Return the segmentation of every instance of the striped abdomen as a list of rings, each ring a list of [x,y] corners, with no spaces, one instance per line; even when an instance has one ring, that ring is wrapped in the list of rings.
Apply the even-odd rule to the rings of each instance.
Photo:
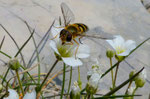
[[[76,23],[68,25],[65,29],[69,31],[70,33],[75,34],[81,34],[87,31],[88,31],[88,27],[84,24],[80,23]]]

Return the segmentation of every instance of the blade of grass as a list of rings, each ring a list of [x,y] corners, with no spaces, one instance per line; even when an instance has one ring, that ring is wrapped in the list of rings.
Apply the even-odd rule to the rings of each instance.
[[[0,50],[0,53],[11,59],[13,57],[10,56],[4,52]]]
[[[4,36],[0,44],[0,51],[1,49],[5,39],[5,36]]]
[[[93,98],[96,99],[103,99],[114,98],[112,99],[117,98],[130,97],[139,96],[143,96],[141,95],[117,95],[115,96],[109,96],[99,97]]]
[[[37,47],[38,50],[39,48],[43,42],[45,40],[44,44],[43,44],[38,53],[40,54],[40,53],[45,45],[49,37],[50,31],[55,21],[55,19],[50,27],[41,40],[38,44]],[[32,55],[28,63],[27,67],[30,67],[35,60],[37,58],[35,57],[34,56],[36,52],[36,50],[35,50]],[[33,57],[34,57],[34,58],[33,59]]]
[[[9,36],[12,40],[16,46],[18,50],[20,49],[17,43],[13,37],[1,23],[0,25],[3,29]],[[22,53],[20,52],[21,57],[23,62],[23,65],[26,66],[26,64]]]
[[[18,55],[22,50],[29,41],[33,35],[34,33],[34,29],[32,33],[30,36],[25,43],[24,43],[16,54],[15,57],[19,56]]]
[[[38,84],[40,84],[40,71],[41,73],[40,68],[40,59],[37,47],[34,37],[33,35],[32,38],[34,45],[36,53],[36,57],[39,64],[38,65]],[[27,22],[25,20],[25,23],[30,33],[31,34],[32,34],[31,30]]]
[[[128,83],[134,79],[139,73],[143,71],[144,67],[140,70],[134,75],[130,78],[125,81],[121,84],[109,92],[104,95],[104,96],[108,96],[111,95],[123,87]]]
[[[27,72],[27,73],[34,83],[36,83],[32,76],[31,76],[29,72]],[[25,70],[27,70],[22,66],[20,67]]]
[[[129,53],[129,55],[124,58],[124,60],[135,51],[147,41],[150,39],[150,37],[148,38],[141,43],[134,49]],[[119,62],[118,62],[115,64],[110,68],[103,74],[102,74],[101,78],[102,78],[107,74],[120,63],[123,61]]]

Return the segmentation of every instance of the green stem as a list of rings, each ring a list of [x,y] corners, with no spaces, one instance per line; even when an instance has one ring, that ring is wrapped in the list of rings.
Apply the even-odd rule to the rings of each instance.
[[[50,69],[43,81],[39,87],[39,90],[37,91],[41,91],[41,90],[45,82],[52,71],[58,62],[58,60],[56,60],[52,67]]]
[[[119,64],[117,64],[116,68],[114,81],[113,84],[113,90],[115,88],[116,84],[117,75],[119,67]]]
[[[2,84],[2,86],[5,80],[6,80],[6,76],[7,76],[10,69],[10,67],[8,67],[8,68],[3,79]]]
[[[132,94],[133,96],[138,88],[137,85]]]
[[[68,88],[68,92],[67,92],[69,96],[69,94],[71,85],[72,77],[72,68],[71,66],[70,74],[70,78]]]
[[[125,93],[126,95],[127,93],[129,88],[131,87],[132,81],[130,81]]]
[[[78,82],[80,89],[81,91],[82,89],[82,82],[80,76],[80,67],[78,65]]]
[[[112,83],[112,87],[113,85],[113,81],[114,83],[113,78],[114,80],[113,75],[113,68],[111,71]],[[112,58],[110,58],[110,65],[112,69]]]
[[[16,73],[19,84],[21,90],[24,97],[24,92],[20,78],[18,71],[17,69],[16,72]]]
[[[12,57],[0,50],[0,53],[6,56],[11,59]]]
[[[61,95],[60,99],[64,98],[63,97],[64,90],[65,82],[65,74],[66,68],[66,64],[64,62],[63,74],[63,82],[62,86]]]

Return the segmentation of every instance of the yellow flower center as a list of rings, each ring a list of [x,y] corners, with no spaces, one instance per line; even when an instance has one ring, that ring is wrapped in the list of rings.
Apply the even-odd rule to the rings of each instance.
[[[117,47],[116,48],[116,53],[119,54],[125,52],[125,48],[119,46]]]
[[[60,52],[61,57],[71,57],[73,54],[72,47],[67,45],[58,45],[57,47],[59,54]]]

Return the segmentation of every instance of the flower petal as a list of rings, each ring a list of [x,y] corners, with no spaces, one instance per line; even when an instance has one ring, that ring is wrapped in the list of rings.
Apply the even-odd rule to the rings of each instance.
[[[114,35],[115,39],[111,40],[105,40],[115,49],[119,46],[123,46],[125,41],[124,40],[120,35],[116,35],[115,37]]]
[[[125,42],[125,50],[126,48],[125,52],[124,52],[120,54],[117,55],[122,56],[127,56],[132,50],[136,48],[136,42],[132,40],[129,40]]]
[[[64,62],[66,64],[73,67],[80,66],[83,64],[79,59],[75,59],[74,57],[65,58],[63,57],[62,59]]]
[[[127,50],[124,52],[116,55],[121,56],[127,56],[130,52],[130,50]]]
[[[12,89],[7,90],[9,91],[9,96],[3,99],[19,99],[18,93],[14,90]]]
[[[116,47],[113,40],[106,40],[113,48],[114,50]]]
[[[116,47],[121,46],[125,43],[124,38],[122,36],[118,35],[116,35],[114,41]]]
[[[50,47],[59,55],[60,55],[58,51],[56,42],[52,40],[50,42]]]
[[[59,37],[60,33],[63,28],[59,28],[62,26],[58,25],[54,25],[56,26],[52,26],[51,31],[50,30],[52,37],[50,38],[56,40],[54,41],[59,41],[60,40]]]
[[[83,44],[79,46],[76,56],[79,58],[86,58],[90,56],[90,50],[89,46],[85,45],[87,44]],[[76,48],[75,49],[76,51]]]
[[[131,51],[132,50],[136,48],[136,42],[132,40],[129,40],[125,42],[125,47],[126,49]]]
[[[31,93],[26,93],[24,97],[22,98],[25,99],[36,99],[36,93],[34,89]]]

